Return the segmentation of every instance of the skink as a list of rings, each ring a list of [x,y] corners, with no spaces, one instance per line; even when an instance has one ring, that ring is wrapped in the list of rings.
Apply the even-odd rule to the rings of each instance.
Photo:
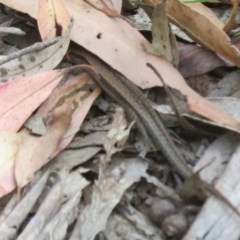
[[[91,70],[86,70],[86,72],[90,74],[93,79],[108,95],[122,106],[130,118],[136,121],[138,127],[146,140],[150,142],[155,149],[160,149],[164,155],[177,172],[184,178],[191,176],[191,171],[184,159],[173,142],[162,120],[161,119],[152,107],[148,99],[139,88],[117,71],[110,69],[112,68],[96,56],[85,50],[81,49],[77,54],[83,56],[94,68],[100,77],[96,77],[96,73],[92,74]]]

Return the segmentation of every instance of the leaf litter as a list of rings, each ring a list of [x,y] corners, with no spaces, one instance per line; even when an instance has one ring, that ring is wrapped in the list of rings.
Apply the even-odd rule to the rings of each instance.
[[[215,231],[207,227],[216,224],[216,229],[224,229],[220,222],[216,222],[220,214],[235,229],[234,233],[223,231],[219,239],[225,239],[239,234],[237,227],[239,220],[216,196],[209,197],[203,208],[185,203],[178,195],[183,181],[174,173],[166,167],[167,163],[154,161],[162,157],[150,150],[138,135],[134,121],[128,126],[114,104],[107,100],[104,104],[98,99],[94,105],[95,111],[88,111],[101,91],[78,64],[79,59],[70,52],[78,52],[77,44],[89,50],[143,89],[163,85],[146,66],[149,61],[163,77],[163,81],[169,89],[165,95],[182,95],[177,105],[177,109],[185,109],[179,116],[191,123],[191,128],[181,125],[180,135],[185,138],[185,144],[175,136],[176,144],[189,163],[195,166],[194,171],[207,165],[201,172],[201,178],[215,185],[235,206],[239,205],[239,195],[237,179],[239,150],[238,143],[240,126],[237,108],[239,100],[231,95],[228,84],[223,83],[221,73],[217,84],[205,91],[205,96],[221,96],[217,99],[206,99],[188,86],[180,72],[185,76],[192,76],[191,84],[197,74],[219,76],[219,70],[211,71],[221,66],[239,66],[239,51],[237,45],[233,46],[230,38],[224,31],[231,32],[231,27],[235,27],[236,5],[226,28],[213,13],[214,9],[202,4],[186,4],[179,0],[166,1],[166,11],[169,19],[192,37],[198,45],[192,43],[193,55],[183,47],[185,43],[178,39],[180,50],[179,71],[166,60],[162,49],[159,56],[154,56],[144,50],[149,40],[142,35],[127,18],[120,15],[121,1],[99,1],[97,6],[94,1],[54,0],[46,2],[40,0],[38,5],[27,0],[17,3],[10,0],[2,0],[1,3],[37,19],[38,27],[43,42],[25,49],[1,57],[2,64],[0,68],[2,84],[0,94],[2,113],[0,123],[1,129],[0,140],[2,144],[1,151],[1,195],[3,200],[10,191],[12,196],[1,214],[0,235],[9,239],[44,239],[51,235],[53,239],[92,239],[104,237],[108,239],[165,239],[169,237],[191,239],[205,236],[209,231],[208,240],[217,235]],[[147,5],[140,5],[152,19],[151,11],[158,9],[160,1],[143,1]],[[200,143],[203,138],[213,142],[196,162],[196,152],[202,147]],[[155,102],[162,102],[163,98],[161,92],[154,89],[148,93],[155,96]],[[164,49],[164,36],[159,35],[153,42],[156,46],[159,39]],[[159,17],[155,12],[153,24],[159,24]],[[80,128],[85,117],[88,124],[86,128]],[[31,127],[23,124],[32,116]],[[38,131],[39,119],[44,130]],[[95,119],[98,126],[94,126],[90,119]],[[224,135],[230,128],[234,133]],[[101,110],[107,115],[101,119]],[[190,152],[197,146],[195,155]],[[164,117],[174,117],[170,112]],[[63,70],[52,70],[57,66]],[[69,45],[70,39],[76,43]],[[200,216],[195,217],[201,208]],[[237,89],[237,80],[233,84]],[[100,128],[101,132],[92,132]],[[17,186],[18,192],[12,192]],[[34,216],[30,217],[30,212],[34,212]],[[175,122],[183,122],[175,118]],[[62,61],[68,48],[68,53]],[[225,98],[226,94],[232,98]],[[23,221],[25,228],[21,228]]]

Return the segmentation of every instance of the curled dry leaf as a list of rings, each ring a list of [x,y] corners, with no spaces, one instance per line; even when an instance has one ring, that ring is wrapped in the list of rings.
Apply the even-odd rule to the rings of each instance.
[[[239,2],[235,2],[237,1],[233,2],[233,6],[232,11],[227,23],[226,24],[224,28],[224,30],[227,34],[228,33],[235,28],[237,28],[237,18],[239,7]]]
[[[132,127],[133,123],[128,126],[123,110],[120,108],[121,109],[117,109],[116,113],[115,113],[111,128],[108,132],[107,136],[104,143],[104,147],[106,151],[106,155],[105,160],[106,162],[110,162],[112,158],[112,155],[122,150],[122,147],[125,145],[130,133],[131,125]]]
[[[66,52],[69,45],[70,39],[70,35],[72,27],[72,22],[68,27],[66,34],[62,37],[57,38],[56,41],[50,41],[48,46],[48,42],[35,44],[29,47],[11,55],[5,56],[1,56],[1,62],[7,61],[0,65],[0,82],[5,82],[13,79],[17,76],[24,76],[45,71],[51,70],[59,64]]]
[[[61,31],[61,35],[66,35],[68,31],[68,27],[71,21],[70,17],[60,0],[52,0],[50,1],[39,1],[38,14],[38,25],[42,40],[49,40],[55,38],[59,33],[59,28]]]
[[[217,19],[209,9],[200,3],[190,3],[186,4],[179,0],[168,0],[167,3],[168,17],[169,15],[170,20],[182,29],[192,37],[198,43],[206,47],[214,52],[226,60],[228,60],[235,64],[236,66],[240,67],[240,51],[236,47],[231,44],[231,40],[223,30],[223,26],[221,22]]]

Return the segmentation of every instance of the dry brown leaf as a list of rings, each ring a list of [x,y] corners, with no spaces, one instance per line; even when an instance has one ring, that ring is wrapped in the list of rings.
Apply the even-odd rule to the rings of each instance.
[[[38,16],[37,19],[38,25],[42,40],[44,41],[48,39],[52,39],[59,35],[59,29],[61,26],[61,35],[65,35],[67,31],[67,27],[70,23],[70,17],[67,12],[65,8],[63,6],[61,0],[52,0],[48,1],[44,0],[39,0]]]
[[[171,21],[173,22],[191,36],[198,43],[206,47],[216,53],[223,58],[230,61],[236,65],[236,66],[240,67],[240,51],[236,47],[231,44],[231,40],[226,34],[223,30],[222,24],[213,14],[209,9],[200,3],[192,3],[186,4],[179,0],[168,0],[167,3],[168,15]]]
[[[54,10],[52,1],[47,1],[43,0],[41,1],[37,1],[39,2],[38,15],[37,17],[38,21],[38,26],[41,37],[44,42],[46,39],[50,39],[54,38],[57,34],[56,35],[57,30],[56,27]],[[49,38],[45,37],[48,36]]]
[[[53,40],[48,41],[41,43],[37,43],[29,47],[14,53],[11,55],[4,56],[0,56],[0,82],[4,82],[9,81],[15,78],[20,76],[24,76],[45,71],[51,70],[59,64],[66,52],[69,45],[70,39],[70,35],[72,27],[72,24],[69,24],[66,34],[62,37],[57,38]],[[5,63],[1,62],[5,61]]]
[[[237,2],[236,1],[233,5],[232,11],[230,16],[225,26],[224,25],[224,30],[227,34],[228,33],[233,29],[236,28],[238,24],[237,23],[237,18],[239,7],[239,3]]]
[[[64,8],[63,0],[53,0],[54,5],[54,9],[55,13],[56,23],[58,27],[61,31],[60,30],[60,35],[62,36],[66,35],[67,31],[68,31],[68,27],[69,25],[72,20],[70,16],[65,7]]]

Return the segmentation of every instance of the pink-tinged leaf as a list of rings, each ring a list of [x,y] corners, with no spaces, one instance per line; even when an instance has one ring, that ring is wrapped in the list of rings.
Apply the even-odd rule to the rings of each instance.
[[[1,101],[0,110],[0,131],[11,131],[15,132],[19,130],[23,124],[27,119],[39,106],[50,94],[59,82],[61,78],[62,72],[60,71],[51,71],[49,72],[41,73],[30,76],[25,77],[21,77],[15,80],[0,87],[0,103]]]
[[[55,12],[56,20],[57,25],[61,27],[61,32],[63,36],[67,33],[68,29],[68,27],[71,21],[72,21],[69,14],[68,13],[64,5],[62,0],[54,0],[54,8]]]
[[[80,71],[78,75],[75,74],[71,75],[71,69],[74,73],[74,68],[70,68],[70,70],[65,69],[68,79],[65,78],[54,90],[47,100],[42,105],[36,114],[44,119],[47,131],[44,135],[38,137],[31,135],[28,131],[24,129],[17,133],[0,133],[0,153],[1,157],[0,164],[0,197],[12,191],[18,185],[19,187],[23,186],[30,181],[36,171],[49,161],[68,145],[80,127],[93,102],[101,91],[86,73]]]

